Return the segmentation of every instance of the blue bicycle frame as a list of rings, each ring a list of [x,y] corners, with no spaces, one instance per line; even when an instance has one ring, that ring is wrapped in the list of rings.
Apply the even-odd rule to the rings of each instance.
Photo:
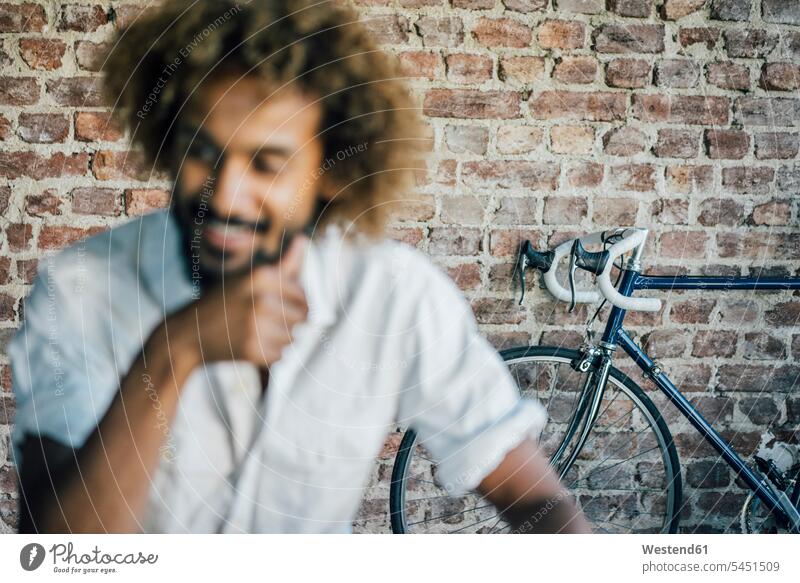
[[[600,344],[610,350],[619,345],[623,349],[722,457],[750,487],[763,503],[772,511],[791,523],[772,488],[765,485],[763,478],[748,466],[727,442],[689,402],[676,386],[652,359],[633,340],[622,326],[626,310],[613,306]],[[619,293],[628,297],[640,290],[795,290],[800,289],[800,277],[772,278],[701,276],[662,276],[644,275],[634,269],[624,269],[620,275]]]

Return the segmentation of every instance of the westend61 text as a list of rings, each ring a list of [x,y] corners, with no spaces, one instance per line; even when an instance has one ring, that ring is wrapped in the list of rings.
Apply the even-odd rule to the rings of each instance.
[[[642,545],[643,554],[647,555],[654,554],[683,555],[683,554],[696,555],[702,554],[707,556],[708,552],[708,545],[684,545],[680,546],[672,545],[661,546],[653,545]]]

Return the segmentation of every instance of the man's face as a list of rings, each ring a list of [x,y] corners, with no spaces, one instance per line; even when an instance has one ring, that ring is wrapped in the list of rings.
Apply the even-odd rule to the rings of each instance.
[[[210,85],[199,97],[206,119],[188,116],[180,123],[175,192],[173,203],[176,218],[181,226],[187,255],[209,284],[221,278],[224,273],[233,273],[252,268],[254,260],[276,261],[283,249],[285,233],[292,233],[302,229],[315,217],[319,195],[319,178],[323,155],[323,144],[318,135],[322,112],[319,104],[293,90],[286,89],[266,99],[258,80],[252,77],[224,76]]]

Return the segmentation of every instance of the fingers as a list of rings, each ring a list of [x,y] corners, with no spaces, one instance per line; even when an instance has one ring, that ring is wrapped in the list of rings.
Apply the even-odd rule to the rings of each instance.
[[[297,233],[293,238],[288,249],[284,254],[280,261],[279,268],[282,275],[289,278],[299,278],[308,242],[308,237],[301,233]]]

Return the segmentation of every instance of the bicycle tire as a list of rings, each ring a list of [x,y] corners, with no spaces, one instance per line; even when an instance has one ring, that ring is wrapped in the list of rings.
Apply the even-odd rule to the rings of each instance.
[[[615,367],[611,367],[608,381],[623,391],[649,419],[649,424],[656,435],[664,464],[668,487],[664,522],[661,532],[674,533],[678,532],[682,497],[682,483],[679,458],[670,431],[657,407],[641,388],[629,377]],[[409,533],[406,516],[406,492],[408,473],[416,447],[417,435],[413,429],[408,429],[404,435],[394,461],[390,487],[390,520],[392,532],[398,534]],[[525,346],[507,349],[499,352],[506,363],[514,363],[526,358],[538,358],[543,363],[549,358],[556,362],[563,363],[571,361],[579,356],[580,352],[576,350],[549,346]]]

